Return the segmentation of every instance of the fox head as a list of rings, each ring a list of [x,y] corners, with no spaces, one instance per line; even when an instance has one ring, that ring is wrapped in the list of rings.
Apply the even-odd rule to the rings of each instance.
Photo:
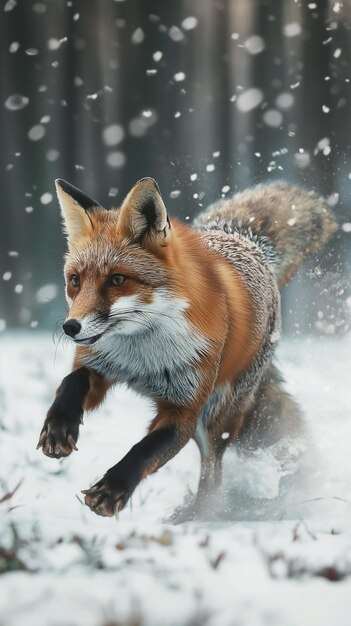
[[[160,316],[167,317],[167,311],[172,310],[169,320],[177,309],[179,315],[186,307],[185,301],[176,297],[176,288],[168,267],[169,258],[172,253],[172,232],[170,222],[157,184],[152,178],[143,178],[133,187],[119,209],[106,210],[82,192],[61,179],[56,180],[56,188],[68,243],[68,251],[65,264],[66,296],[69,307],[69,313],[63,326],[65,333],[77,343],[88,345],[111,333],[132,334],[142,331],[157,323]]]

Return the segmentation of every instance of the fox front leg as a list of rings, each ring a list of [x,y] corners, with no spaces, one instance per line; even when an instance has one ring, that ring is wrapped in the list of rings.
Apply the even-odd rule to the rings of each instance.
[[[151,424],[149,434],[134,446],[121,461],[107,471],[103,478],[92,487],[81,492],[85,495],[85,504],[98,515],[111,517],[123,509],[136,487],[143,478],[156,471],[179,452],[182,447],[189,441],[195,429],[197,412],[174,407],[167,410],[167,415],[163,412],[158,414]]]
[[[89,373],[88,369],[84,367],[80,367],[65,377],[57,391],[55,400],[48,412],[39,439],[37,449],[42,448],[44,454],[50,457],[57,458],[65,457],[71,454],[73,450],[77,450],[76,444],[79,432],[79,426],[82,421],[84,403],[88,394],[90,387]]]

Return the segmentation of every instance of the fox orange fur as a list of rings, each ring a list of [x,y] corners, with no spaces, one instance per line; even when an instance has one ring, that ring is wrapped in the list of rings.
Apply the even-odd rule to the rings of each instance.
[[[157,185],[153,179],[144,178],[134,186],[119,209],[107,210],[65,181],[57,179],[56,186],[68,241],[68,252],[65,265],[66,291],[69,313],[63,327],[65,332],[77,345],[72,372],[62,382],[44,423],[38,445],[46,455],[57,458],[69,455],[75,449],[83,413],[97,407],[113,385],[123,382],[154,401],[156,414],[145,437],[94,486],[84,491],[86,504],[97,514],[111,516],[123,508],[139,482],[171,459],[193,437],[201,454],[201,473],[198,501],[220,481],[222,456],[229,442],[243,441],[249,446],[267,445],[282,436],[298,434],[301,424],[300,410],[282,387],[280,374],[272,362],[280,331],[280,288],[292,275],[303,260],[321,246],[336,229],[334,218],[322,199],[302,189],[282,183],[260,186],[214,204],[200,214],[191,227],[169,218]]]

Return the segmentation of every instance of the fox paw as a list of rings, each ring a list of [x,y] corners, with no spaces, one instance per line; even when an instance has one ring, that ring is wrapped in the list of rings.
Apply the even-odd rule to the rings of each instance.
[[[109,479],[109,478],[106,474],[103,478],[90,488],[81,492],[85,495],[85,503],[92,511],[101,516],[111,517],[117,514],[123,509],[131,494],[114,480]]]
[[[57,423],[48,421],[44,423],[44,426],[41,432],[37,446],[37,449],[42,448],[43,453],[47,456],[54,458],[60,458],[68,456],[72,453],[73,450],[78,450],[76,443],[78,436],[78,432],[74,432],[67,424]]]

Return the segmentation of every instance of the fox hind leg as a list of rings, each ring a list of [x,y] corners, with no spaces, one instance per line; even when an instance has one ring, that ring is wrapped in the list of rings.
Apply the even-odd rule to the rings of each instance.
[[[222,458],[229,444],[236,444],[240,450],[251,452],[259,448],[266,448],[280,441],[302,440],[304,432],[302,414],[298,405],[283,386],[283,379],[278,369],[272,363],[267,370],[256,392],[248,395],[240,403],[236,395],[234,386],[228,385],[214,392],[202,412],[194,437],[200,451],[201,459],[201,470],[197,500],[197,504],[200,514],[206,514],[207,505],[214,494],[218,497],[221,493],[222,471]],[[275,451],[281,464],[292,462],[299,464],[305,446],[292,446],[283,444]]]
[[[174,522],[179,522],[200,517],[213,517],[214,509],[219,509],[218,513],[221,515],[223,493],[221,489],[222,477],[222,461],[224,453],[230,444],[236,444],[240,450],[251,452],[256,449],[268,447],[283,439],[295,439],[303,434],[303,419],[298,405],[283,387],[283,379],[278,369],[272,363],[267,370],[256,392],[249,393],[239,402],[234,385],[227,384],[214,391],[200,414],[196,430],[193,437],[200,451],[201,461],[200,479],[196,498],[191,500],[189,504],[180,508],[173,518]],[[284,463],[286,454],[290,452],[290,445],[278,451],[281,456],[280,460]]]
[[[226,446],[222,444],[221,440],[217,441],[200,421],[195,432],[194,437],[199,449],[201,457],[201,466],[198,490],[198,498],[209,493],[215,489],[220,487],[222,475],[222,457]]]
[[[243,418],[243,413],[235,409],[235,393],[232,385],[228,384],[221,387],[214,391],[200,414],[196,430],[194,434],[194,439],[198,446],[201,458],[201,468],[196,504],[199,515],[208,515],[213,505],[218,506],[221,495],[222,471],[222,460],[225,451],[240,429]]]

